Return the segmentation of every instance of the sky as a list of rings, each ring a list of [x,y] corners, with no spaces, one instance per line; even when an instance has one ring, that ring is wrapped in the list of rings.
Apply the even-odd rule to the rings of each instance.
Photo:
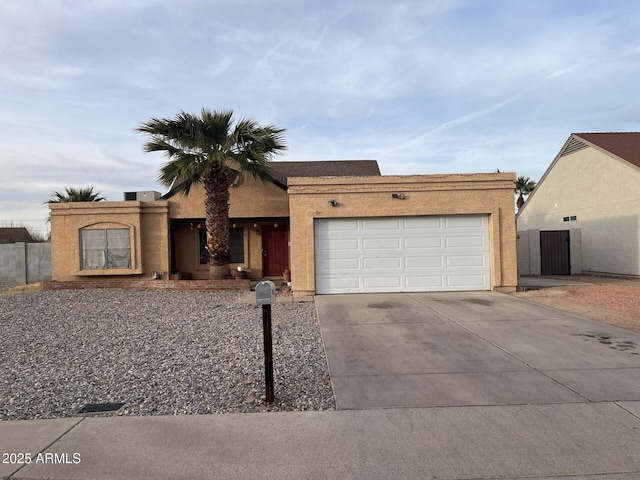
[[[384,175],[508,172],[539,179],[572,132],[640,131],[640,3],[625,0],[170,0],[0,0],[0,226],[25,226],[46,235],[47,199],[66,187],[93,188],[109,200],[123,200],[123,191],[167,191],[157,181],[157,171],[166,160],[161,153],[143,153],[146,137],[134,129],[152,117],[171,118],[181,111],[199,113],[202,108],[234,110],[237,119],[247,117],[286,129],[287,152],[277,161],[375,159]]]

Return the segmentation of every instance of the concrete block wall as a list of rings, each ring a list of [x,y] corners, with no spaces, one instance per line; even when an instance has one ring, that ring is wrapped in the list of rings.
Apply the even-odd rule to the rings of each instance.
[[[517,231],[518,275],[532,275],[537,276],[541,275],[540,230],[536,229]],[[574,275],[582,273],[582,240],[581,229],[570,229],[570,252],[571,274]]]
[[[17,243],[0,245],[0,281],[12,283],[23,284],[38,282],[51,279],[52,274],[51,259],[51,244],[47,243],[28,243],[21,242]]]

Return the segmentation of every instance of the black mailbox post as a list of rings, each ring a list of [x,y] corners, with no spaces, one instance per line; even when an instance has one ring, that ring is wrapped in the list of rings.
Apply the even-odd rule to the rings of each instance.
[[[275,303],[276,293],[276,287],[274,283],[270,281],[262,281],[256,285],[255,291],[256,293],[256,305],[262,305],[263,319],[263,329],[265,360],[265,401],[271,404],[274,400],[274,389],[273,370],[272,347],[271,316],[271,305]]]

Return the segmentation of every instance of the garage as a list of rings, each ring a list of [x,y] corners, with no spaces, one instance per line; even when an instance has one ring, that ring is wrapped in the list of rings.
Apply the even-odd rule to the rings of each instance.
[[[448,215],[444,216],[419,216],[352,218],[316,218],[314,223],[315,253],[315,285],[317,294],[395,292],[491,290],[491,266],[488,215]]]

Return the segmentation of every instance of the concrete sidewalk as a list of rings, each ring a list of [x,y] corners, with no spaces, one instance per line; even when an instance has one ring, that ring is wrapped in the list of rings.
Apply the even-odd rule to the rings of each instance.
[[[433,408],[162,417],[124,417],[0,422],[0,451],[7,453],[31,452],[32,463],[24,466],[0,464],[2,478],[25,479],[234,479],[254,478],[277,479],[436,479],[553,478],[627,480],[640,478],[640,402],[624,402],[484,407]],[[37,457],[39,451],[57,455]]]

